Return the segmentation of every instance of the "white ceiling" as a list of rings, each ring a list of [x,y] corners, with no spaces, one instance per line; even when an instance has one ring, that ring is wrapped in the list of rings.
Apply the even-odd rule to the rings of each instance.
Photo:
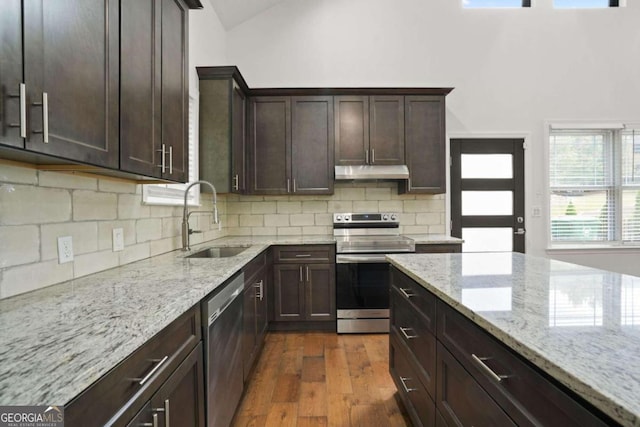
[[[259,14],[284,0],[209,0],[225,29],[228,30],[241,23]]]

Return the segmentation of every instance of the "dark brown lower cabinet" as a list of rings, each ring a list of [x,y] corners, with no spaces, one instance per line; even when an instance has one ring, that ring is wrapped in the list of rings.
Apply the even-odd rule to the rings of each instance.
[[[493,426],[601,426],[617,424],[547,376],[436,296],[399,270],[392,268],[390,355],[390,372],[414,424],[428,426],[470,426],[474,425]],[[488,373],[488,369],[506,377],[499,382]],[[430,407],[438,408],[432,414]]]
[[[168,427],[172,426],[199,427],[205,427],[203,383],[204,379],[202,352],[202,342],[198,345],[180,365],[158,390],[151,399],[127,426],[132,427],[147,426]]]
[[[436,404],[445,421],[450,425],[457,426],[485,425],[490,426],[516,426],[513,422],[489,395],[485,390],[481,388],[473,378],[464,368],[439,342],[437,348],[437,365],[438,369],[437,398]]]
[[[275,321],[331,321],[336,319],[335,298],[335,264],[275,264],[274,269],[274,297]]]
[[[243,350],[244,380],[247,381],[250,373],[262,346],[267,326],[267,281],[268,269],[265,267],[250,277],[245,279],[243,324]]]
[[[400,343],[396,334],[392,331],[390,334],[390,352],[389,356],[390,364],[390,372],[399,392],[399,395],[414,425],[419,426],[429,427],[434,425],[436,408],[434,402],[421,381],[408,354]]]

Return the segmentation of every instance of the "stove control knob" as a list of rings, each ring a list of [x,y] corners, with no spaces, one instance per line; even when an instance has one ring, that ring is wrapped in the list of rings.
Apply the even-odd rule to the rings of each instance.
[[[398,220],[397,219],[397,215],[396,214],[392,214],[391,216],[391,220],[394,221]]]
[[[346,221],[350,221],[350,219],[351,219],[349,215],[345,215],[344,220]]]
[[[337,215],[335,219],[339,222],[342,221],[342,215]]]
[[[389,219],[389,215],[385,214],[384,214],[382,218],[385,222],[386,221]]]

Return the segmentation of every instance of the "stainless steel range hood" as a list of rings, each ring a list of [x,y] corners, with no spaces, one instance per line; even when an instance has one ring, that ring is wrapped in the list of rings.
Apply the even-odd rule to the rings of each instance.
[[[390,180],[409,179],[409,171],[407,165],[358,165],[356,166],[335,166],[335,180],[364,180],[373,179]]]

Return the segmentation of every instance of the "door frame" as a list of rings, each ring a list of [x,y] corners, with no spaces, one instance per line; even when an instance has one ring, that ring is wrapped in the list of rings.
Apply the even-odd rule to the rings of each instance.
[[[524,223],[531,225],[531,219],[527,211],[528,207],[535,203],[529,190],[526,185],[531,182],[531,178],[530,174],[532,168],[528,166],[532,163],[530,145],[532,138],[531,133],[526,131],[516,132],[457,132],[447,133],[446,156],[448,160],[446,167],[446,179],[447,191],[445,195],[445,226],[445,231],[448,236],[453,234],[451,202],[452,197],[451,168],[452,164],[451,147],[451,141],[460,139],[471,140],[502,139],[506,140],[513,139],[519,139],[523,140],[524,155],[524,181],[523,185],[524,197]],[[525,248],[524,253],[529,252],[530,246],[530,233],[526,233],[524,241]],[[529,231],[530,227],[526,229]]]

